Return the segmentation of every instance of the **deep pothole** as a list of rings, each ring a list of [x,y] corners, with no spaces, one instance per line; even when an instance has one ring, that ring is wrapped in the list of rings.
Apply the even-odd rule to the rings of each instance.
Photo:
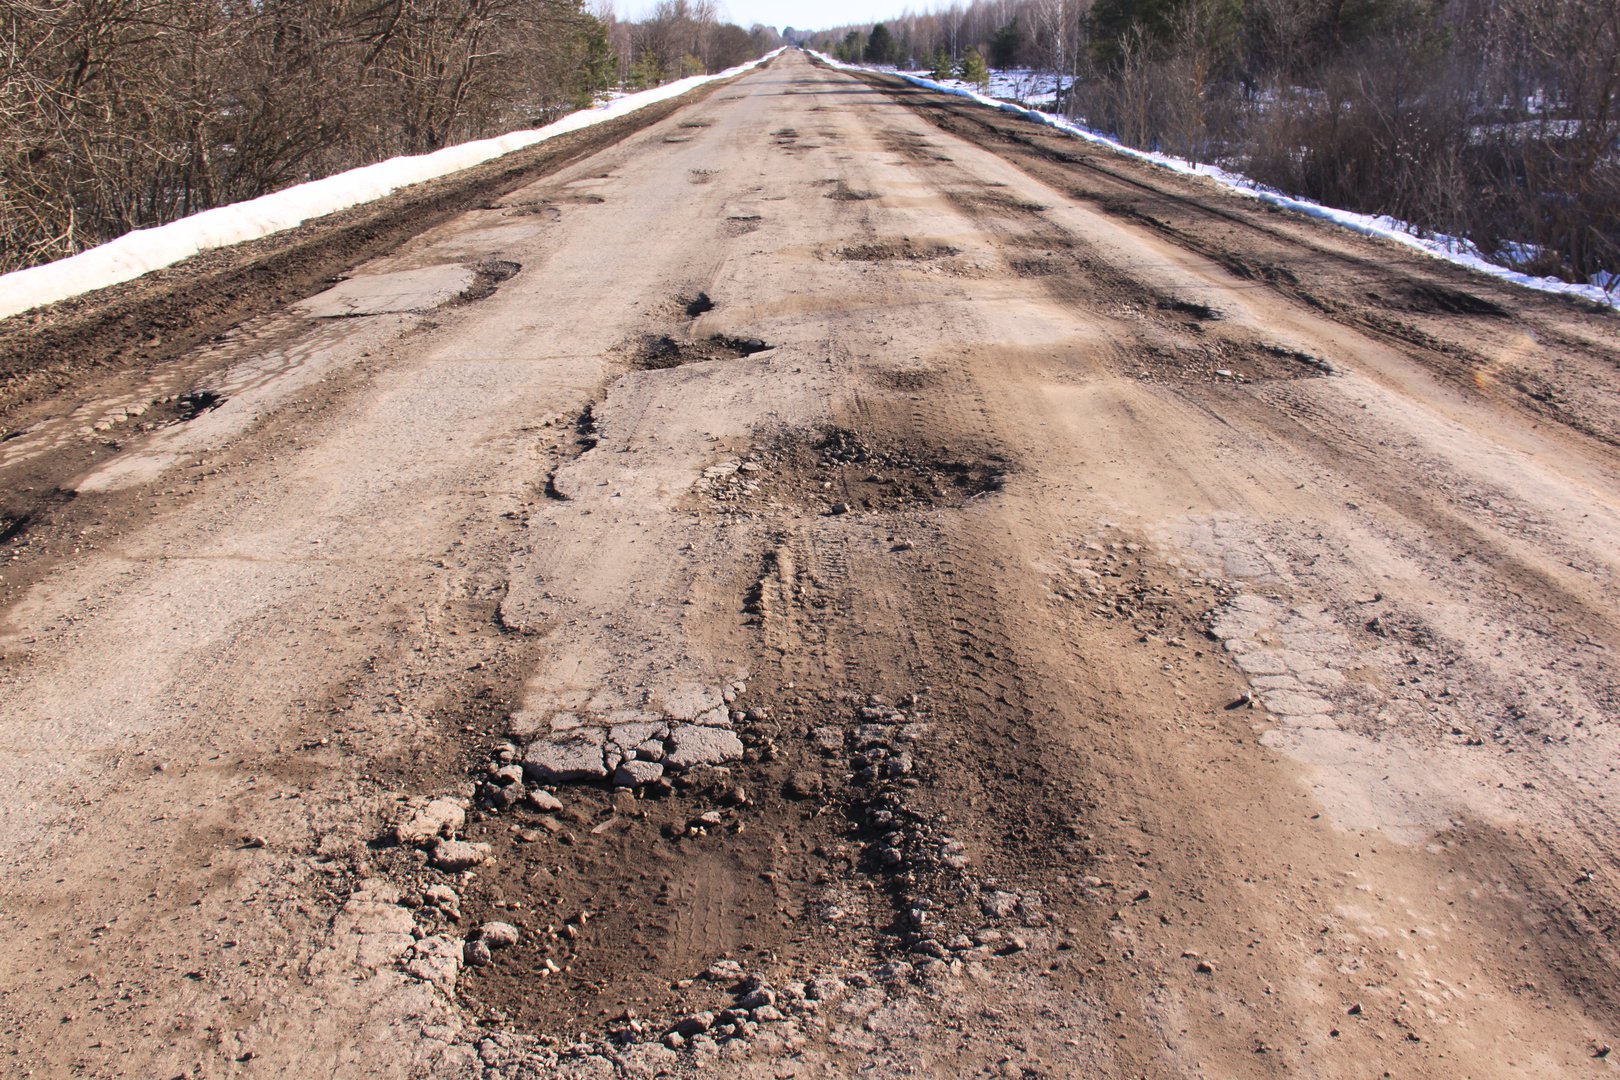
[[[816,432],[787,432],[745,457],[727,459],[705,470],[698,489],[733,512],[805,511],[830,516],[956,507],[1002,488],[1011,464],[999,453],[947,449],[922,442],[887,441],[839,427]]]
[[[694,363],[741,358],[772,349],[772,345],[760,338],[722,334],[693,339],[681,338],[666,334],[649,334],[640,339],[632,348],[631,365],[638,370],[663,370]]]

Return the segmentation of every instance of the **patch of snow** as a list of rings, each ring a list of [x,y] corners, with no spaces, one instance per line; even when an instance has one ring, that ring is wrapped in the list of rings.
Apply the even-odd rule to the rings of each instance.
[[[1057,97],[1057,77],[1050,73],[1037,72],[1031,69],[991,69],[987,97],[1034,106],[1055,104]],[[959,79],[929,80],[927,70],[903,71],[893,69],[895,74],[930,82],[951,90],[975,90],[975,84]]]
[[[1620,276],[1606,272],[1594,276],[1591,284],[1579,285],[1553,278],[1528,275],[1490,261],[1472,242],[1443,234],[1419,235],[1414,225],[1388,216],[1363,214],[1322,205],[1312,200],[1291,196],[1261,184],[1248,177],[1208,164],[1194,164],[1174,156],[1132,148],[1102,133],[1056,115],[1016,105],[952,80],[953,85],[903,72],[895,73],[915,85],[969,99],[983,105],[1027,118],[1127,156],[1181,173],[1208,177],[1234,191],[1268,204],[1329,222],[1367,236],[1385,239],[1418,251],[1530,289],[1576,297],[1602,305],[1620,308]],[[849,70],[868,70],[815,52],[811,53],[834,68]]]
[[[781,48],[757,60],[714,75],[690,77],[575,112],[549,125],[449,147],[428,154],[396,158],[288,188],[248,201],[204,211],[162,226],[138,230],[73,256],[0,276],[0,318],[127,281],[211,249],[263,238],[313,219],[382,198],[406,186],[437,179],[573,131],[596,125],[679,95],[705,83],[730,78],[761,65],[785,50]]]

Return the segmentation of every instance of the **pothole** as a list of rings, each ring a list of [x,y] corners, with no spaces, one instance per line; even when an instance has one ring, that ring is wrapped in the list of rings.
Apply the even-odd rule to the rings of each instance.
[[[847,429],[838,428],[816,432],[788,432],[746,457],[726,460],[706,469],[697,487],[712,499],[739,512],[806,511],[821,515],[886,513],[960,506],[977,497],[1001,490],[1009,468],[1007,460],[997,453],[954,451],[920,442],[894,443],[867,437]]]
[[[1008,260],[1009,269],[1019,278],[1034,278],[1062,275],[1068,267],[1060,260],[1042,256],[1012,258]]]
[[[40,527],[51,524],[58,512],[77,497],[77,492],[55,487],[48,492],[31,497],[29,505],[0,505],[0,547],[8,548],[26,546],[30,539],[29,534]]]
[[[1168,296],[1160,299],[1157,306],[1160,310],[1187,316],[1198,321],[1217,321],[1223,317],[1223,313],[1202,303],[1177,297]]]
[[[1011,192],[993,188],[977,189],[960,189],[946,192],[946,196],[949,201],[966,210],[989,210],[995,212],[1023,214],[1044,213],[1048,207],[1021,198]]]
[[[870,373],[871,380],[882,388],[900,391],[919,391],[937,385],[939,381],[938,373],[930,370],[912,369],[881,369]]]
[[[1414,282],[1402,288],[1392,297],[1369,291],[1368,298],[1386,307],[1408,311],[1431,314],[1480,316],[1498,318],[1508,318],[1508,312],[1493,302],[1472,294],[1434,283]]]
[[[1332,363],[1320,357],[1286,347],[1263,343],[1210,340],[1195,345],[1181,346],[1149,346],[1133,357],[1136,378],[1151,382],[1202,382],[1236,384],[1321,377],[1337,373]]]
[[[463,303],[479,301],[487,298],[495,293],[499,285],[512,278],[522,270],[521,264],[513,261],[492,258],[483,260],[474,265],[474,279],[457,299]]]
[[[880,197],[876,192],[854,189],[848,186],[846,182],[839,180],[825,196],[830,199],[844,202],[867,201],[876,199]]]
[[[677,338],[670,335],[646,335],[632,350],[631,365],[640,370],[663,370],[687,364],[744,357],[768,350],[774,347],[762,339],[719,334],[695,340]]]
[[[729,236],[738,237],[755,231],[759,228],[763,218],[758,215],[733,215],[726,219],[726,231]]]
[[[868,262],[889,261],[927,261],[948,258],[960,254],[960,249],[944,244],[915,241],[909,238],[900,238],[834,248],[832,253],[843,260]]]
[[[506,210],[509,216],[517,216],[527,214],[544,214],[549,215],[561,213],[557,208],[559,204],[593,205],[603,204],[605,200],[602,196],[587,192],[571,191],[556,192],[542,199],[519,200],[489,204],[485,208]]]
[[[699,291],[694,295],[679,299],[682,307],[688,317],[694,318],[715,308],[715,303],[705,291]]]
[[[226,398],[217,392],[210,390],[198,390],[179,395],[173,399],[174,417],[181,422],[188,422],[208,412],[218,408],[225,403]]]
[[[473,762],[474,797],[415,801],[401,806],[394,825],[374,849],[418,922],[420,956],[449,950],[465,963],[456,992],[474,1013],[502,1027],[546,1035],[588,1036],[612,1027],[619,1043],[660,1040],[681,1017],[716,997],[745,970],[811,973],[865,951],[869,937],[823,919],[808,926],[800,893],[816,878],[842,881],[856,872],[857,852],[848,832],[837,768],[811,798],[792,778],[820,771],[819,755],[798,730],[821,706],[797,698],[781,720],[764,704],[731,703],[744,750],[726,765],[699,764],[649,784],[558,783],[538,774],[516,740]],[[762,999],[749,1002],[753,1022],[777,1022]],[[476,876],[457,873],[463,863],[482,868]],[[881,917],[860,918],[853,909],[847,919],[871,924]]]
[[[718,174],[718,170],[702,169],[692,169],[688,171],[688,182],[695,185],[703,185],[712,182],[713,178]]]

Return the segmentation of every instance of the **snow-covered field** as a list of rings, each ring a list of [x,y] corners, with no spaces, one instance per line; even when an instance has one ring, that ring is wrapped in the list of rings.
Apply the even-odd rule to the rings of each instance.
[[[134,279],[151,271],[174,264],[203,251],[262,238],[322,216],[376,200],[409,185],[437,179],[573,131],[596,125],[679,95],[707,82],[728,78],[758,66],[783,51],[779,49],[759,60],[710,76],[694,76],[634,94],[623,95],[592,108],[575,112],[545,127],[469,142],[423,155],[396,158],[291,187],[249,201],[205,211],[162,226],[135,231],[74,256],[0,276],[0,318]]]
[[[1016,113],[1124,155],[1179,172],[1209,177],[1237,192],[1278,207],[1303,213],[1369,236],[1379,237],[1528,288],[1578,297],[1620,309],[1620,274],[1599,272],[1588,285],[1574,284],[1554,278],[1529,275],[1492,261],[1468,240],[1441,234],[1424,235],[1408,222],[1385,216],[1356,213],[1292,196],[1220,167],[1130,147],[1105,134],[1059,116],[1029,108],[1014,102],[1038,103],[1035,99],[1017,93],[1023,86],[1035,84],[1027,79],[1029,72],[992,72],[989,94],[961,80],[936,81],[914,72],[896,71],[903,78],[917,85],[957,95],[1003,111]],[[859,65],[850,65],[816,52],[822,60],[840,69],[865,70]],[[1051,87],[1047,83],[1044,101],[1051,102]]]

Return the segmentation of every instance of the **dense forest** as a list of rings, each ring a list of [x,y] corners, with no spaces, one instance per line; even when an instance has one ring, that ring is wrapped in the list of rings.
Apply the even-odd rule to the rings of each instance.
[[[775,30],[725,25],[712,1],[663,0],[645,21],[630,23],[585,11],[578,0],[6,0],[0,8],[0,271],[64,256],[123,233],[396,155],[426,152],[464,140],[547,123],[615,86],[639,88],[744,62],[780,44]]]
[[[1132,145],[1227,166],[1275,187],[1340,207],[1395,216],[1428,231],[1464,237],[1489,256],[1531,272],[1580,281],[1620,269],[1620,4],[1613,0],[978,0],[930,12],[789,37],[796,42],[863,62],[979,74],[977,66],[1034,68],[1063,75],[1062,111]]]

